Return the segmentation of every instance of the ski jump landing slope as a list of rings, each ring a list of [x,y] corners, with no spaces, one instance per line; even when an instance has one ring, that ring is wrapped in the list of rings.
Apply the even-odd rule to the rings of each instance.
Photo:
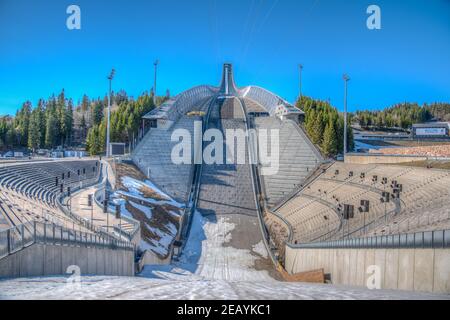
[[[264,245],[258,219],[258,215],[248,151],[246,146],[246,164],[203,164],[197,210],[207,221],[205,231],[206,241],[203,249],[208,250],[207,254],[202,254],[198,272],[204,277],[211,279],[238,280],[273,280],[277,275]],[[217,100],[211,107],[208,129],[219,129],[225,138],[225,129],[246,129],[245,118],[242,106],[238,98],[230,97],[224,100]],[[224,141],[223,151],[224,151],[223,159],[226,159],[226,146]],[[190,235],[195,237],[195,230],[191,231]]]

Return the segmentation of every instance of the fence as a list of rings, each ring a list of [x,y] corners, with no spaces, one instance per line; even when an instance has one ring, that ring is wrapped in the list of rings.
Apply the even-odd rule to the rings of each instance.
[[[130,240],[128,241],[133,241],[133,240],[140,230],[140,222],[134,219],[124,215],[122,215],[121,218],[134,226],[132,231],[128,232],[115,227],[114,226],[114,231],[121,234],[123,236],[124,236]],[[99,188],[97,190],[94,195],[94,200],[97,206],[101,208],[103,208],[103,202],[106,190],[106,181],[103,181]],[[108,205],[106,215],[113,214],[112,210]]]
[[[371,249],[392,248],[397,249],[404,248],[406,249],[411,248],[436,248],[450,248],[450,230],[441,230],[439,231],[429,231],[406,234],[401,234],[349,239],[344,240],[321,242],[300,244],[294,245],[287,242],[287,246],[294,249]]]

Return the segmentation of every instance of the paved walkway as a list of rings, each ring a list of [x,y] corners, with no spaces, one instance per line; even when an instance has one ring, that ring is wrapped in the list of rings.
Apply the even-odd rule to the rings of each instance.
[[[88,206],[88,195],[90,194],[94,195],[98,188],[97,185],[85,189],[73,195],[71,200],[72,210],[75,214],[87,220],[92,221],[95,226],[100,227],[104,230],[112,233],[114,229],[113,226],[123,230],[130,230],[134,227],[132,225],[121,219],[116,219],[115,215],[110,213],[105,215],[102,208],[97,205],[93,198],[93,206],[91,207]]]

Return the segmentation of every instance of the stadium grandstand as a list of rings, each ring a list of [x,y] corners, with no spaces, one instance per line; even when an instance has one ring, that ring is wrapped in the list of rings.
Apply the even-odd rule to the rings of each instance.
[[[50,161],[48,162],[34,162],[15,165],[3,165],[0,169],[0,175],[1,201],[3,217],[3,221],[7,222],[3,227],[13,227],[33,220],[49,222],[57,222],[60,224],[66,224],[68,220],[64,218],[64,216],[58,209],[57,202],[60,195],[66,193],[69,189],[75,190],[82,187],[82,184],[98,179],[99,167],[99,161]],[[40,209],[36,211],[36,206]]]
[[[23,224],[41,222],[67,231],[88,247],[102,245],[112,252],[120,265],[133,265],[132,273],[126,268],[97,272],[93,274],[127,275],[150,270],[143,265],[168,265],[177,269],[186,269],[196,279],[258,282],[297,281],[316,282],[365,287],[368,267],[376,265],[385,270],[398,270],[395,274],[384,274],[379,289],[396,289],[437,293],[450,293],[450,211],[450,174],[448,170],[378,163],[360,164],[325,159],[303,130],[303,112],[275,94],[257,86],[237,87],[234,81],[232,64],[224,64],[220,86],[201,85],[182,92],[144,116],[139,142],[130,155],[130,161],[139,169],[151,198],[146,198],[136,182],[128,177],[116,177],[120,183],[128,185],[126,192],[121,191],[127,200],[134,199],[135,204],[105,208],[106,215],[116,214],[115,223],[121,223],[117,210],[132,212],[126,229],[105,227],[102,205],[115,190],[105,182],[109,166],[105,161],[42,161],[0,166],[0,201],[2,216],[0,225],[3,229],[21,231]],[[180,164],[174,163],[172,153],[179,140],[172,138],[180,128],[194,137],[211,129],[224,135],[228,129],[245,131],[244,163],[193,161]],[[70,192],[82,191],[101,183],[93,189],[97,203],[96,222],[87,214],[70,207]],[[157,230],[148,225],[161,211],[156,206],[169,206],[167,213],[173,219]],[[261,149],[278,156],[277,171],[267,174],[273,163],[265,162]],[[198,151],[194,143],[188,151],[195,160],[199,151],[207,151],[209,146],[205,138]],[[14,254],[10,244],[11,234],[7,233],[6,248],[1,249],[6,258]],[[261,138],[263,132],[276,132],[277,141]],[[151,246],[134,237],[136,233],[154,240]],[[229,146],[224,140],[218,149],[223,159]],[[62,242],[65,238],[52,231],[49,240]],[[180,272],[170,276],[180,278]]]

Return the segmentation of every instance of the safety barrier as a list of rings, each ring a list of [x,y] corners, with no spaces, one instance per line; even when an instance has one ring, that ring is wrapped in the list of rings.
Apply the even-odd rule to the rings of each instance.
[[[37,243],[57,245],[70,245],[116,249],[134,250],[134,246],[132,243],[115,239],[111,237],[107,237],[96,234],[77,231],[73,229],[65,228],[61,226],[34,221],[31,221],[26,223],[6,230],[0,231],[0,259],[17,252],[33,244]]]
[[[287,244],[290,248],[301,249],[365,249],[394,248],[394,249],[407,248],[450,248],[450,230],[441,230],[439,231],[428,231],[406,234],[399,234],[391,235],[349,239],[335,241],[319,242],[299,244]]]

